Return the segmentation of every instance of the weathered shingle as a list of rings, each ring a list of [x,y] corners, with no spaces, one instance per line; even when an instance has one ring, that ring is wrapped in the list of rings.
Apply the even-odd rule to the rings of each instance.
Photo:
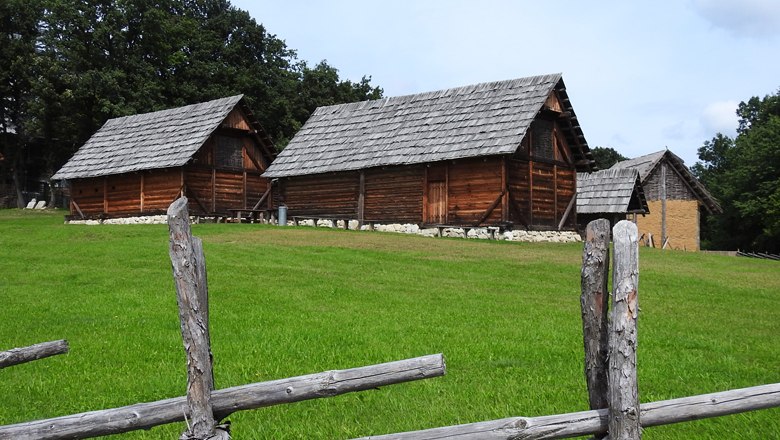
[[[231,97],[160,111],[117,118],[108,120],[75,154],[51,179],[62,179],[86,178],[145,170],[183,166],[203,144],[241,99],[242,94]]]
[[[560,73],[505,81],[486,83],[432,92],[318,108],[265,173],[265,177],[280,177],[362,169],[381,166],[402,165],[502,154],[511,154],[518,148],[532,121],[544,104],[551,91],[556,87],[565,93]]]
[[[647,212],[648,208],[640,183],[638,170],[631,168],[626,169],[611,169],[588,173],[577,173],[577,214],[599,214],[614,213]]]

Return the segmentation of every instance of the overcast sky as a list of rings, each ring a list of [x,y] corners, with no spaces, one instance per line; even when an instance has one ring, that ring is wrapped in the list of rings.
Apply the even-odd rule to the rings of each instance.
[[[492,81],[561,72],[574,108],[590,147],[607,145],[632,158],[668,147],[690,166],[697,160],[697,149],[718,132],[735,135],[737,103],[780,90],[780,0],[658,0],[650,2],[617,1],[441,0],[334,0],[326,1],[282,0],[232,0],[232,4],[243,9],[312,66],[323,59],[338,69],[342,79],[358,80],[366,74],[391,97]]]

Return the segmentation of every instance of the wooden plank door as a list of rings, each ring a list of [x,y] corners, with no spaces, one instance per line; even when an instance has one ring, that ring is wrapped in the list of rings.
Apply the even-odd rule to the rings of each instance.
[[[447,190],[445,181],[434,181],[432,182],[428,182],[427,195],[427,217],[424,221],[429,224],[446,224],[446,192]]]

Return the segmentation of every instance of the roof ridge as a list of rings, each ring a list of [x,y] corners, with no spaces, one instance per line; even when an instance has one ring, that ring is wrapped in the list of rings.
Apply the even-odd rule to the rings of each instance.
[[[170,113],[174,111],[182,112],[183,113],[189,110],[193,110],[201,106],[204,107],[209,107],[216,104],[220,100],[219,104],[237,103],[245,95],[241,94],[205,101],[176,107],[172,107],[164,109],[148,112],[116,117],[108,119],[104,125],[104,126],[110,122],[115,121],[141,119],[155,115]]]
[[[396,102],[412,102],[420,100],[426,100],[440,97],[456,95],[460,92],[484,90],[495,90],[507,85],[517,86],[528,85],[536,81],[539,83],[552,82],[556,83],[562,79],[562,73],[548,74],[517,78],[505,80],[499,80],[454,87],[431,91],[388,97],[372,100],[367,100],[350,103],[328,105],[318,107],[314,113],[324,112],[337,109],[350,110],[362,108],[367,104],[372,103],[376,103],[380,107],[388,105],[392,105]]]

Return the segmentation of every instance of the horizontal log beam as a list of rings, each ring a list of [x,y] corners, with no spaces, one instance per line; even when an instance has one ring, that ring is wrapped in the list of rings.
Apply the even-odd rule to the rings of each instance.
[[[366,437],[357,440],[402,440],[467,439],[472,440],[557,439],[596,434],[607,432],[608,422],[608,408],[581,412],[539,417],[518,417],[409,432]],[[753,387],[642,404],[640,408],[640,420],[643,427],[657,426],[733,414],[767,408],[780,407],[780,383]]]
[[[69,346],[67,340],[58,340],[41,343],[26,347],[15,348],[7,351],[0,352],[0,368],[3,368],[44,358],[69,352]]]
[[[444,358],[440,353],[405,360],[349,369],[331,371],[228,388],[212,392],[211,401],[215,419],[219,420],[237,411],[246,410],[373,389],[382,386],[441,376],[445,374]],[[183,421],[188,418],[186,396],[133,405],[11,425],[0,426],[0,439],[32,440],[86,438],[120,433]]]

